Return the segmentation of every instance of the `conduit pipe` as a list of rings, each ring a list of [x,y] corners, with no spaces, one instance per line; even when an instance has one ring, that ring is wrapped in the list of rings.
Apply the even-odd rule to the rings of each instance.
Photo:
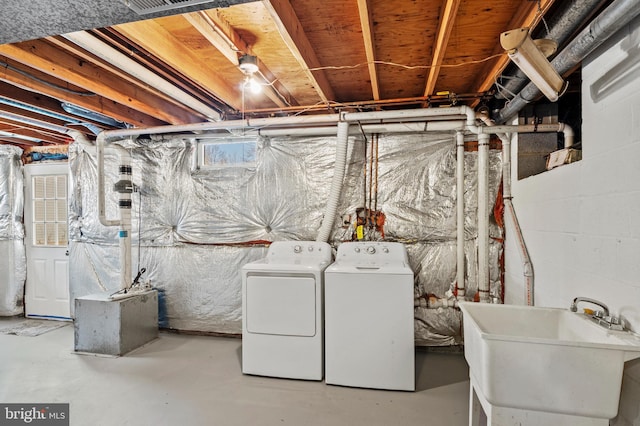
[[[325,213],[323,219],[316,241],[323,242],[327,242],[331,234],[337,212],[338,205],[342,189],[344,176],[346,168],[346,162],[348,142],[349,127],[349,123],[345,121],[338,122],[336,150],[336,156],[334,168],[334,173],[331,185]]]
[[[456,134],[456,146],[457,150],[456,155],[457,166],[456,177],[456,198],[457,220],[457,259],[456,298],[459,300],[464,300],[465,294],[465,264],[464,243],[465,239],[464,218],[464,133],[459,130]]]
[[[84,31],[80,31],[67,34],[63,36],[70,41],[93,54],[110,63],[141,81],[202,114],[208,119],[216,121],[221,119],[220,113],[183,91],[174,86],[165,80],[128,57],[97,38]]]
[[[478,137],[478,183],[477,181],[478,203],[477,223],[478,229],[478,288],[480,296],[479,301],[483,303],[491,303],[490,290],[489,257],[489,150],[489,133],[479,132]]]
[[[615,0],[571,41],[551,62],[554,69],[561,75],[575,67],[606,40],[640,14],[640,2],[636,0]],[[541,95],[540,91],[532,82],[523,88],[495,117],[496,123],[503,123],[516,114],[529,103],[536,99]]]

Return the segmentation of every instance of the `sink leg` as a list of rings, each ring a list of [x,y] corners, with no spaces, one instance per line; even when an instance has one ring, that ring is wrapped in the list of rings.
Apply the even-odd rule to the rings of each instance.
[[[609,426],[609,420],[600,418],[590,418],[579,416],[511,408],[491,405],[485,398],[481,390],[474,388],[475,378],[470,374],[469,419],[469,426],[548,426],[552,425],[573,426]]]
[[[484,411],[480,401],[475,391],[474,387],[472,383],[470,384],[469,422],[469,426],[488,426],[487,418]]]

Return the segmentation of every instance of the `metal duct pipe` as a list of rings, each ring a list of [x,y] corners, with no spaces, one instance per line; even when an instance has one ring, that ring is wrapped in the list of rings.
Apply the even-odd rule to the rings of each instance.
[[[478,229],[478,287],[480,295],[479,301],[483,303],[491,303],[490,290],[489,257],[489,141],[490,135],[487,133],[478,133],[478,140],[478,203],[477,223]]]
[[[344,176],[346,168],[346,162],[348,142],[349,127],[349,123],[343,121],[338,123],[336,151],[336,156],[334,168],[334,173],[331,185],[325,213],[316,241],[326,242],[328,241],[332,231],[336,215],[339,201],[342,191]]]
[[[460,131],[456,133],[457,160],[456,183],[456,199],[457,221],[457,255],[456,296],[458,300],[464,300],[465,294],[465,262],[464,243],[465,239],[464,218],[464,133]]]
[[[80,31],[62,35],[67,39],[86,50],[121,69],[141,81],[156,89],[207,117],[208,119],[216,121],[221,119],[219,112],[210,107],[183,91],[174,86],[165,80],[128,57],[97,38],[84,31]]]
[[[616,0],[599,15],[571,42],[551,62],[552,66],[562,75],[577,65],[606,40],[640,14],[640,3],[636,0]],[[530,83],[495,116],[496,123],[503,123],[516,114],[529,103],[538,98],[542,92],[532,83]]]
[[[594,9],[602,0],[575,0],[562,2],[561,7],[554,16],[559,17],[549,23],[549,33],[547,34],[545,28],[544,33],[542,28],[536,31],[536,37],[552,39],[560,45],[564,44],[565,42],[588,17]],[[523,72],[517,69],[515,73],[511,76],[502,85],[505,91],[512,93],[517,93],[527,84],[528,79]],[[506,98],[500,91],[496,95],[497,99]]]

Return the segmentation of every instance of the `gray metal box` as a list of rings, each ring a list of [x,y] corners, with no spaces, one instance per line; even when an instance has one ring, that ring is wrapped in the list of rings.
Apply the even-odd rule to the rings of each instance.
[[[97,294],[80,297],[75,299],[75,318],[74,325],[75,351],[121,356],[153,340],[158,337],[158,302],[157,291],[152,290],[147,292],[131,296],[127,298],[118,300],[109,300],[109,293]]]

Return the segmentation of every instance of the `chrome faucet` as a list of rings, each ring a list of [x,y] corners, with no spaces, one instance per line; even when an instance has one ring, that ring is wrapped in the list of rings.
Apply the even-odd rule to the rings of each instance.
[[[587,302],[598,306],[602,308],[602,310],[597,311],[587,316],[598,324],[610,330],[623,331],[625,330],[625,322],[620,318],[615,316],[611,316],[608,307],[602,302],[592,299],[584,297],[576,297],[570,305],[570,310],[573,312],[577,312],[577,304],[581,302]]]
[[[586,302],[594,304],[600,306],[602,309],[605,317],[609,317],[609,310],[607,306],[603,303],[599,301],[590,298],[582,297],[575,297],[570,307],[571,312],[577,312],[577,304],[580,302]]]

